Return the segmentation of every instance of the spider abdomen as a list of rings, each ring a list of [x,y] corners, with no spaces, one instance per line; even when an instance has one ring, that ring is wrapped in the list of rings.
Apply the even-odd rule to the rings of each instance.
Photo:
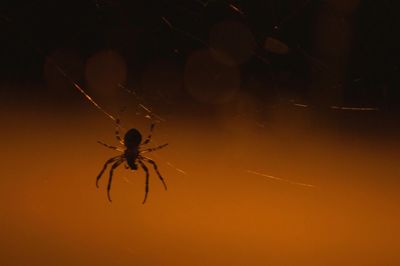
[[[125,155],[126,161],[129,167],[133,170],[139,169],[138,168],[136,164],[136,161],[139,154],[139,151],[136,149],[132,150],[127,150],[125,151]]]

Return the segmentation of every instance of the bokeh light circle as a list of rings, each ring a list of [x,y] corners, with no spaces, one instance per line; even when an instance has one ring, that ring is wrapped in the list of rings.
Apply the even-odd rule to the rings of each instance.
[[[127,70],[125,62],[123,58],[116,52],[112,50],[105,50],[99,52],[95,54],[87,60],[86,64],[85,73],[86,80],[89,87],[96,95],[103,97],[108,97],[116,94],[117,90],[119,89],[118,85],[125,83],[127,75]]]
[[[188,91],[193,98],[200,102],[214,104],[219,104],[227,102],[233,99],[240,87],[240,72],[237,67],[229,66],[221,63],[215,59],[209,50],[201,50],[193,53],[188,59],[185,67],[184,76],[185,89]]]

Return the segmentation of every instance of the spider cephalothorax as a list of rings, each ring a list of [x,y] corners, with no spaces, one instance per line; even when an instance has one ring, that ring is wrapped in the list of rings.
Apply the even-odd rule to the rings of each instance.
[[[163,178],[158,170],[157,164],[153,160],[142,155],[143,153],[150,152],[160,149],[168,145],[169,144],[165,144],[152,148],[148,148],[142,149],[142,146],[147,144],[151,141],[152,134],[154,127],[153,123],[150,128],[150,132],[146,139],[142,143],[142,135],[137,129],[133,128],[128,130],[125,134],[123,140],[121,139],[119,131],[120,129],[119,120],[117,120],[117,127],[115,133],[115,135],[120,144],[124,145],[123,149],[113,146],[104,143],[99,141],[99,143],[111,149],[123,152],[120,156],[113,157],[106,161],[101,171],[97,177],[96,181],[96,185],[98,188],[98,182],[109,164],[112,164],[109,174],[109,179],[107,189],[107,193],[109,201],[111,201],[110,192],[113,174],[113,171],[120,165],[126,161],[127,167],[133,170],[137,170],[139,165],[144,171],[146,175],[145,190],[145,196],[143,202],[144,204],[146,201],[149,188],[149,172],[147,167],[144,162],[146,162],[152,165],[159,178],[163,184],[165,189],[167,189],[166,185]]]

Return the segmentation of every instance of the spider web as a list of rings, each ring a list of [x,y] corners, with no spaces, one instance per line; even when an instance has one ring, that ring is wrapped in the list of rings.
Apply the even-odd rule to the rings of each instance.
[[[93,107],[100,112],[107,118],[111,120],[115,123],[119,120],[118,116],[114,115],[95,100],[95,98],[90,95],[84,86],[80,84],[72,78],[62,66],[51,56],[47,54],[35,45],[31,40],[27,40],[27,43],[39,54],[45,54],[47,61],[51,63],[59,74],[64,77],[67,82]],[[141,96],[134,90],[127,87],[122,84],[118,84],[119,88],[125,91],[135,99],[137,110],[136,115],[140,115],[154,123],[160,123],[168,121],[153,111],[151,106],[147,103],[145,99]],[[176,167],[170,162],[166,160],[165,164],[169,167],[173,169],[182,174],[188,174],[180,168]],[[8,23],[15,23],[15,21],[7,16],[0,14],[3,20]],[[156,137],[153,137],[151,141],[157,145]],[[100,8],[99,2],[96,0],[96,6]],[[126,130],[125,127],[120,125],[119,128]],[[121,110],[122,113],[126,107],[123,107]],[[24,39],[27,36],[20,36]],[[154,154],[153,157],[157,157]],[[131,123],[126,123],[129,125]]]
[[[49,57],[54,65],[58,72],[63,75],[80,94],[94,107],[101,112],[108,118],[112,120],[116,123],[119,119],[112,115],[99,104],[87,93],[83,87],[76,82],[64,71],[60,65],[55,62],[56,61]],[[144,98],[139,95],[132,89],[127,88],[127,87],[121,84],[117,84],[120,88],[125,90],[133,96],[137,102],[137,107],[144,111],[144,113],[136,112],[137,115],[141,115],[155,123],[160,123],[168,121],[159,115],[152,111],[152,108],[145,102]],[[187,175],[187,172],[177,167],[169,161],[165,161],[165,164],[181,174]],[[152,141],[156,146],[160,146],[156,139],[156,137],[152,137]],[[120,112],[123,112],[127,107],[123,107]],[[123,126],[119,125],[120,128],[126,130]],[[153,154],[151,156],[157,158],[157,155]]]
[[[156,112],[152,105],[148,103],[144,97],[135,89],[120,83],[118,88],[128,93],[135,101],[136,114],[158,124],[167,122],[166,118]],[[106,118],[111,120],[115,123],[118,118],[103,107],[90,95],[84,87],[73,79],[69,75],[52,57],[47,55],[47,57],[61,75],[70,83],[72,87],[82,95],[90,105],[105,115]],[[159,17],[158,23],[170,30],[171,34],[175,33],[193,41],[210,50],[216,50],[210,43],[191,31],[174,22],[175,18],[170,14],[164,14]],[[208,9],[211,4],[218,3],[223,5],[234,14],[236,14],[243,21],[247,21],[249,15],[240,7],[240,1],[224,1],[226,0],[217,1],[193,0],[193,3],[197,3],[200,8]],[[256,32],[252,29],[253,33],[264,40],[269,39],[270,43],[264,46],[257,44],[258,51],[261,48],[271,53],[278,53],[285,50],[288,45],[282,41],[265,35],[264,33]],[[298,9],[277,19],[273,29],[278,30],[286,23],[303,10],[306,6],[310,4],[311,0],[305,0]],[[328,73],[330,66],[299,46],[291,49],[295,49],[318,68],[323,69]],[[375,107],[343,106],[334,105],[327,107],[332,110],[353,111],[364,111],[368,112],[373,111],[378,111],[379,109]],[[106,0],[95,0],[93,3],[98,10],[117,4],[118,1]],[[307,108],[313,106],[291,98],[285,100],[294,107]],[[262,54],[255,50],[252,56],[264,64],[269,65],[272,63]],[[172,162],[166,161],[165,164],[182,174],[186,174],[186,172],[180,168],[176,167]],[[294,185],[300,185],[303,183],[298,183],[282,178],[272,178],[276,180]],[[267,175],[257,171],[246,170],[248,173],[255,174],[271,178],[273,176]],[[12,21],[7,17],[2,15],[1,17],[8,22]],[[260,127],[264,127],[264,123],[260,122],[256,122]],[[171,5],[175,5],[166,1],[160,1]],[[278,46],[286,48],[282,50],[277,49]],[[341,84],[335,84],[331,86],[341,86]],[[245,116],[245,111],[239,114]],[[162,98],[158,100],[164,101]],[[155,144],[157,140],[153,140]],[[262,109],[257,111],[262,112]]]

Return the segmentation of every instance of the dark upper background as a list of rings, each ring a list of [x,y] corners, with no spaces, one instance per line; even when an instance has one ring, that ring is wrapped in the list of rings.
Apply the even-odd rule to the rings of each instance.
[[[374,106],[392,112],[396,111],[400,101],[399,49],[400,45],[399,30],[400,21],[398,13],[400,2],[393,0],[332,1],[284,0],[242,1],[214,0],[204,4],[199,0],[159,0],[137,1],[110,0],[86,1],[36,1],[14,1],[1,4],[0,80],[2,84],[26,84],[17,90],[2,89],[2,95],[13,95],[44,96],[49,95],[45,86],[32,88],[31,84],[45,84],[44,73],[45,56],[60,48],[74,50],[82,58],[88,58],[99,50],[111,49],[121,54],[127,63],[128,78],[125,84],[135,87],[140,85],[137,81],[147,63],[160,58],[167,58],[183,70],[189,55],[199,49],[203,49],[213,25],[228,20],[240,22],[251,31],[258,45],[252,58],[240,65],[242,90],[262,99],[267,103],[276,101],[283,97],[295,98],[302,102],[323,105],[328,101],[322,97],[330,97],[330,92],[340,87],[340,97],[330,102],[353,106]],[[337,54],[327,52],[319,47],[323,42],[318,41],[322,32],[329,35],[326,46],[335,48],[336,34],[342,31],[339,27],[351,28],[346,45],[346,54],[338,48]],[[292,49],[288,54],[278,55],[261,48],[267,36],[279,39]],[[179,31],[171,30],[161,17],[167,18]],[[256,80],[260,86],[250,86],[248,80]],[[234,10],[230,4],[240,8],[243,14]],[[85,83],[85,79],[78,75],[77,81]]]

